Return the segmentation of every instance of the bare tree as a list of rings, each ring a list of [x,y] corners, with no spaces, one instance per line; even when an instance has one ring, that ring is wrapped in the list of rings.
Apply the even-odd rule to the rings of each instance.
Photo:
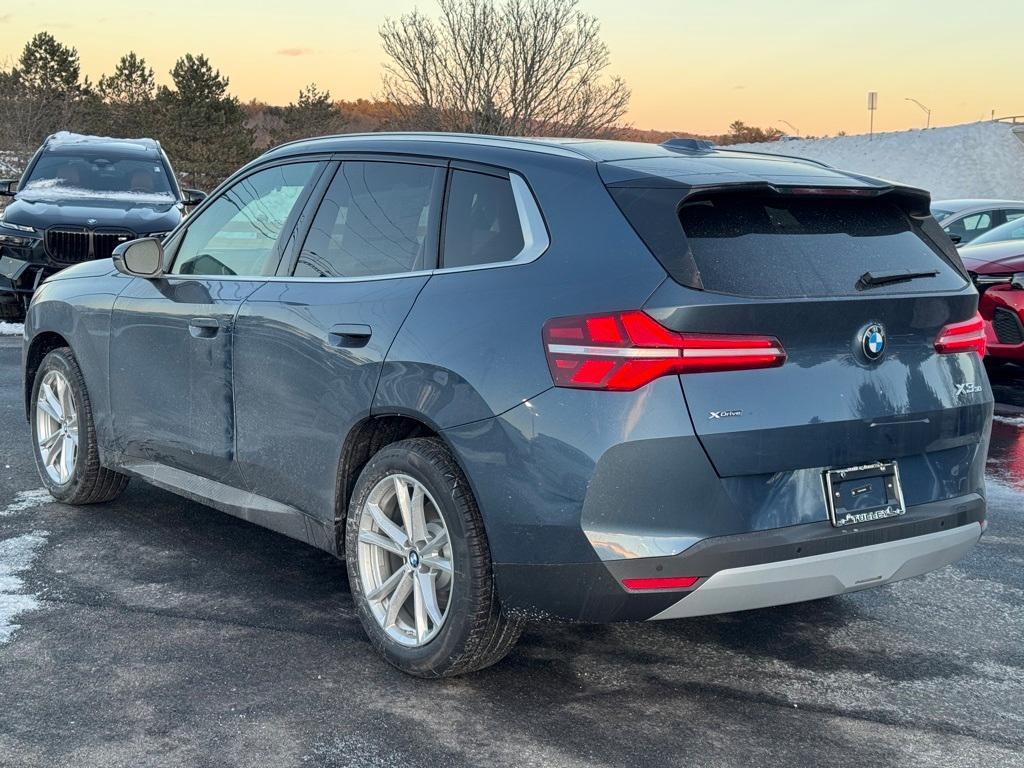
[[[395,19],[387,19],[380,32],[384,49],[392,61],[385,66],[384,97],[396,106],[402,127],[509,135],[593,136],[612,134],[625,112],[631,95],[622,79],[603,77],[610,58],[597,19],[578,10],[576,0],[507,0],[499,5],[492,0],[439,0],[440,15],[435,22],[416,10]]]

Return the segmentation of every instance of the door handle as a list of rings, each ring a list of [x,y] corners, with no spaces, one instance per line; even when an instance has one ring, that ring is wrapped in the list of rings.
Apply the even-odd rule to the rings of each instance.
[[[189,319],[189,331],[192,337],[197,338],[212,338],[217,335],[220,329],[220,323],[217,319],[204,317],[198,317]]]
[[[329,341],[332,346],[341,347],[362,347],[366,345],[371,337],[372,331],[370,326],[362,324],[336,324],[331,327],[328,336]]]

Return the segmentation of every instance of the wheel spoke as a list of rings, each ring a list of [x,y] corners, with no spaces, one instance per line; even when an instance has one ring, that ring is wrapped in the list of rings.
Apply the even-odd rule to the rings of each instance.
[[[73,407],[70,401],[70,388],[65,379],[61,376],[56,379],[56,383],[57,397],[60,404],[62,416],[65,418],[69,417],[73,411]]]
[[[396,590],[400,582],[407,572],[403,569],[398,569],[391,576],[375,589],[366,594],[366,598],[371,601],[378,600],[390,595]]]
[[[425,513],[425,492],[423,487],[417,483],[414,488],[410,505],[410,511],[411,529],[409,529],[411,540],[415,542],[421,542],[425,540],[427,536]]]
[[[62,422],[63,414],[60,405],[48,384],[44,384],[40,388],[39,396],[37,400],[37,407],[51,418],[58,422]]]
[[[404,550],[402,546],[390,538],[368,530],[364,530],[359,532],[359,541],[373,546],[381,548],[400,556],[404,556]]]
[[[435,538],[426,543],[420,550],[421,556],[428,557],[434,553],[440,551],[443,547],[447,545],[449,540],[447,530],[442,530]]]
[[[415,628],[417,642],[422,642],[426,637],[429,630],[428,626],[427,613],[425,609],[425,600],[424,587],[417,571],[413,583],[414,610]]]
[[[378,505],[368,501],[366,506],[371,515],[379,528],[384,534],[392,539],[399,547],[404,547],[408,542],[408,538],[404,530],[395,524],[384,512]]]
[[[60,431],[57,431],[47,437],[40,439],[38,442],[40,449],[48,454],[52,449],[55,443],[60,439],[61,435]]]
[[[387,628],[395,626],[400,610],[408,598],[412,590],[413,578],[408,572],[402,571],[402,576],[397,586],[389,599],[384,625]]]
[[[423,605],[434,626],[440,625],[443,619],[442,613],[438,604],[436,592],[436,581],[435,574],[420,572],[416,572],[415,576],[421,592]]]
[[[65,436],[62,443],[61,465],[59,470],[62,480],[69,478],[73,472],[75,455],[74,448],[74,443],[69,436]]]
[[[412,522],[411,505],[408,492],[405,481],[397,475],[393,477],[393,483],[395,496],[399,509],[404,529],[408,533],[410,541],[416,541]]]
[[[50,446],[44,459],[45,465],[53,469],[54,473],[58,474],[57,464],[63,445],[63,441],[57,438]],[[57,437],[59,437],[61,433],[57,432]]]
[[[451,560],[437,555],[439,556],[422,557],[420,561],[429,567],[430,569],[440,571],[451,574],[453,571]]]

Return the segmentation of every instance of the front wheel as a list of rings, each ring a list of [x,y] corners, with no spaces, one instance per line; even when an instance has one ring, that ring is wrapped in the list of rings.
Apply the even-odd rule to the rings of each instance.
[[[346,558],[352,595],[361,621],[374,646],[390,663],[407,673],[421,677],[448,677],[481,669],[502,659],[518,639],[523,624],[502,611],[493,579],[490,556],[479,510],[461,470],[439,439],[416,438],[385,447],[364,467],[355,488],[346,523]]]
[[[59,347],[45,356],[36,374],[32,394],[31,421],[35,461],[41,479],[52,496],[60,502],[77,505],[110,501],[120,494],[128,482],[127,476],[103,467],[100,462],[91,404],[81,371],[70,349]]]

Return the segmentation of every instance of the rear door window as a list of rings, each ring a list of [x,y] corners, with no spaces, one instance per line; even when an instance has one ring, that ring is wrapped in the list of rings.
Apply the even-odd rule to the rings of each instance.
[[[719,194],[684,203],[679,210],[679,220],[702,287],[706,290],[751,297],[798,297],[849,295],[857,293],[856,284],[863,274],[901,269],[938,272],[937,277],[876,287],[872,293],[960,289],[966,281],[921,232],[900,206],[883,199],[812,198],[781,195]]]
[[[344,161],[335,176],[316,214],[293,273],[298,277],[353,278],[398,274],[434,268],[437,250],[437,231],[444,180],[444,170],[434,166],[394,162],[362,161]]]

